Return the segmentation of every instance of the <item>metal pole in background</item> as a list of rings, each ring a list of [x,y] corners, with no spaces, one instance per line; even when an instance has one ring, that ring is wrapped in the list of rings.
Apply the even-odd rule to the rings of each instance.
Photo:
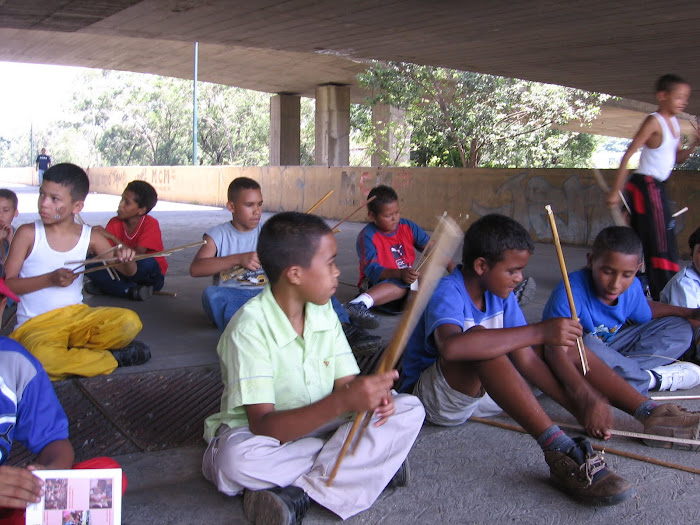
[[[197,150],[197,144],[198,140],[197,135],[197,88],[198,66],[198,42],[195,42],[194,47],[194,62],[193,85],[193,165],[198,165],[197,159],[198,155]]]

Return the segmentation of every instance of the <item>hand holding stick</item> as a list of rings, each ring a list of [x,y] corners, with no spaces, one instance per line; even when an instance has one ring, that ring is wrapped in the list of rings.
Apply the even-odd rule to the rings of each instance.
[[[449,216],[442,219],[436,229],[434,236],[436,240],[433,249],[433,254],[425,267],[419,291],[412,297],[395,332],[380,361],[377,372],[382,373],[391,370],[397,363],[405,346],[440,279],[444,268],[461,240],[462,234],[461,230]],[[348,435],[341,449],[335,465],[327,481],[327,487],[331,485],[362,421],[365,416],[371,417],[370,413],[358,413]]]
[[[561,272],[571,312],[571,319],[578,321],[577,315],[570,284],[558,233],[554,216],[552,209],[550,205],[546,205],[545,208],[547,211],[554,242],[558,257]],[[581,362],[583,375],[587,374],[589,367],[582,338],[578,336],[577,341],[577,346]]]

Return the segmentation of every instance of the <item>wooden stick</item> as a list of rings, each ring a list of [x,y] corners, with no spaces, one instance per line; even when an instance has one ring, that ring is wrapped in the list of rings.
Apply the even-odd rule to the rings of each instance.
[[[700,440],[673,437],[627,431],[609,429],[609,432],[614,435],[642,439],[665,442],[692,445],[690,446],[700,447]],[[577,424],[571,423],[553,422],[555,425],[576,430],[585,431],[583,427]]]
[[[177,292],[170,292],[166,291],[161,290],[157,291],[152,291],[153,295],[166,296],[173,297],[173,298],[177,297]]]
[[[117,266],[125,263],[126,262],[133,262],[145,259],[162,256],[168,256],[177,251],[183,250],[188,248],[200,246],[207,243],[203,240],[198,242],[188,244],[157,252],[137,255],[130,261],[119,261],[115,257],[104,261],[110,263],[100,267],[83,270],[79,272],[75,272],[77,275],[90,273],[96,271]]]
[[[578,321],[575,304],[572,293],[562,249],[553,212],[550,205],[546,205],[545,208],[547,211],[559,262],[561,272],[566,291],[571,313],[571,319]],[[587,374],[589,367],[582,338],[578,336],[577,341],[577,346],[581,363],[583,375]]]
[[[619,207],[608,208],[611,214],[614,222],[616,226],[627,226],[627,223],[621,213]],[[604,179],[602,175],[598,169],[593,169],[593,173],[600,188],[605,194],[609,193],[610,189]]]
[[[324,201],[330,197],[330,195],[335,191],[332,189],[326,194],[317,202],[310,208],[308,209],[306,213],[309,214],[313,213]]]
[[[671,217],[675,218],[679,216],[688,211],[689,207],[685,207],[671,215],[673,216]]]
[[[113,246],[109,249],[91,258],[83,260],[75,261],[67,261],[63,264],[69,265],[76,264],[82,265],[94,263],[99,262],[104,262],[100,258],[109,253],[122,247],[122,243],[117,245]]]
[[[376,197],[376,195],[368,199],[361,205],[358,207],[348,215],[339,222],[332,227],[331,230],[335,230],[342,224],[347,221],[347,220],[358,212],[369,203],[373,201]]]
[[[450,217],[445,217],[437,227],[436,232],[442,227],[444,231],[435,239],[434,254],[425,269],[418,292],[409,299],[409,304],[386,349],[378,366],[378,373],[384,373],[394,368],[425,307],[437,285],[442,275],[442,271],[459,243],[462,233],[460,229]],[[327,481],[327,486],[331,486],[334,479],[353,439],[366,413],[358,413]]]
[[[650,399],[655,400],[659,400],[663,401],[670,400],[695,400],[700,399],[700,395],[673,395],[667,396],[660,395],[656,396],[650,396]]]
[[[617,449],[606,447],[591,443],[592,447],[596,450],[606,453],[637,460],[665,467],[700,475],[700,469],[697,469],[683,465],[671,463],[654,458]],[[473,416],[468,420],[495,427],[523,433],[528,433],[521,427],[498,421],[479,417]]]
[[[416,272],[420,272],[421,269],[425,263],[426,263],[432,252],[432,250],[427,250],[428,243],[426,246],[426,251],[422,255],[421,259],[417,265]],[[443,218],[447,216],[447,211],[444,211],[441,217],[440,216],[439,222]],[[435,237],[435,231],[431,237],[431,238]],[[437,223],[440,224],[440,222]]]

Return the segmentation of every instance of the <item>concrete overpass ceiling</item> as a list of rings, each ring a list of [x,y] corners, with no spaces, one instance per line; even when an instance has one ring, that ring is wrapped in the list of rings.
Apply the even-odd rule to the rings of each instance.
[[[653,104],[653,82],[661,74],[674,71],[700,87],[700,48],[693,44],[700,15],[700,4],[674,0],[646,4],[630,0],[588,2],[527,0],[512,3],[475,1],[363,0],[344,2],[329,0],[107,0],[0,0],[0,60],[72,65],[143,72],[192,78],[192,41],[200,41],[200,80],[272,92],[293,92],[312,97],[315,85],[329,82],[353,84],[355,74],[363,69],[363,59],[399,60],[509,76],[576,87]],[[700,96],[693,97],[687,112],[700,115]],[[359,101],[363,96],[353,85],[352,100]]]

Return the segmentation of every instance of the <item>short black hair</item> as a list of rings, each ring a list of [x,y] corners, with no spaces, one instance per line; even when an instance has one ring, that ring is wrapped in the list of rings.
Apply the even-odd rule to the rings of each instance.
[[[663,92],[661,91],[670,92],[677,84],[685,84],[689,85],[688,81],[681,77],[677,75],[673,74],[665,74],[657,79],[656,84],[656,92]]]
[[[628,255],[637,255],[641,263],[643,256],[643,249],[641,241],[638,236],[632,228],[624,226],[611,226],[605,228],[599,232],[595,239],[592,247],[591,258],[596,259],[607,252],[616,252]]]
[[[68,189],[73,202],[84,201],[89,191],[89,180],[85,171],[80,167],[71,163],[59,163],[52,166],[44,172],[43,179],[49,181],[62,185]]]
[[[375,199],[367,204],[368,211],[376,215],[380,213],[383,206],[392,202],[398,201],[398,195],[394,189],[385,185],[380,185],[373,188],[369,193],[367,198],[369,199],[375,196],[377,197]]]
[[[262,266],[271,284],[277,283],[286,268],[297,265],[305,268],[309,267],[323,236],[333,233],[330,228],[319,216],[297,212],[282,212],[273,216],[263,225],[258,239],[257,253]]]
[[[477,258],[483,257],[491,267],[505,258],[505,252],[509,250],[527,250],[532,254],[534,250],[534,243],[528,231],[520,224],[512,218],[498,214],[490,214],[482,217],[472,224],[465,233],[462,257],[462,262],[465,268],[470,269]]]
[[[0,191],[0,197],[11,201],[13,206],[16,211],[18,207],[18,198],[15,192],[6,188],[2,188]]]
[[[260,190],[261,188],[260,184],[253,179],[246,177],[239,177],[234,179],[233,179],[228,188],[227,197],[229,202],[233,202],[237,198],[241,191],[245,189],[249,189]]]
[[[126,186],[125,191],[130,191],[134,194],[135,200],[139,208],[146,208],[146,213],[149,213],[157,203],[158,197],[157,193],[154,187],[145,181],[141,180],[133,180]]]
[[[693,250],[696,245],[700,244],[700,227],[698,227],[690,236],[688,240],[689,247],[692,255]]]

